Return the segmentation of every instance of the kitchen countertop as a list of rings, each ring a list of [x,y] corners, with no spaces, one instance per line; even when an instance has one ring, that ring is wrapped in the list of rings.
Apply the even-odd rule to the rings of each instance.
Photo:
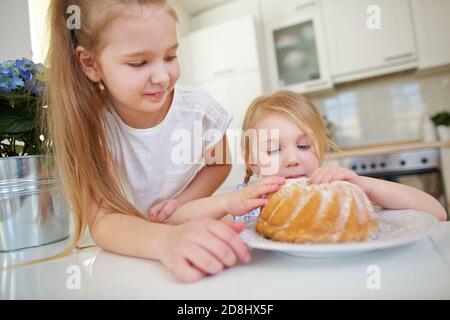
[[[395,152],[429,148],[450,148],[450,141],[436,141],[432,142],[416,141],[409,141],[405,142],[389,144],[358,148],[342,150],[341,152],[331,152],[326,155],[327,160],[335,160],[348,157],[352,157],[374,155],[389,153]]]
[[[299,258],[280,253],[253,249],[251,263],[232,268],[194,284],[185,284],[178,282],[160,262],[121,256],[103,250],[97,247],[76,251],[64,258],[30,267],[0,272],[0,299],[171,299],[175,300],[190,299],[365,299],[450,299],[450,222],[440,222],[439,227],[427,238],[407,246],[346,257],[325,259]],[[58,252],[67,244],[67,240],[55,244],[9,253],[0,254],[0,260],[3,267],[12,263],[16,263]],[[380,273],[380,289],[369,289],[368,282],[373,270],[371,266],[376,266]]]

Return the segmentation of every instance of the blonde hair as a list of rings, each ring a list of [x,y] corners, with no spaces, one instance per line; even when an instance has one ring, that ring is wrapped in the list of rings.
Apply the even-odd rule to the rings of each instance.
[[[67,255],[77,246],[86,228],[89,209],[88,199],[92,199],[96,202],[97,210],[102,207],[114,212],[142,218],[140,212],[126,198],[113,169],[112,158],[103,124],[103,115],[107,93],[96,84],[89,80],[82,70],[75,49],[80,45],[97,56],[102,49],[101,36],[114,20],[122,16],[127,9],[139,9],[145,5],[163,6],[173,18],[178,21],[176,13],[165,0],[52,0],[49,9],[50,42],[47,63],[49,67],[47,98],[48,106],[48,131],[53,143],[53,150],[61,182],[73,216],[75,231],[71,243],[63,252],[47,258],[34,261],[25,265],[46,261]],[[72,5],[79,6],[81,13],[81,29],[71,30],[67,27],[67,8]]]
[[[327,128],[321,115],[317,109],[309,99],[302,95],[288,90],[281,90],[269,96],[262,96],[257,98],[252,102],[247,111],[243,122],[242,129],[244,133],[242,140],[242,145],[245,163],[246,163],[246,175],[243,183],[248,183],[253,173],[249,167],[250,147],[250,137],[245,134],[255,127],[258,122],[265,116],[272,114],[281,116],[295,123],[308,137],[313,144],[313,148],[321,164],[323,162],[326,152],[330,150],[338,149],[334,142],[328,136]]]

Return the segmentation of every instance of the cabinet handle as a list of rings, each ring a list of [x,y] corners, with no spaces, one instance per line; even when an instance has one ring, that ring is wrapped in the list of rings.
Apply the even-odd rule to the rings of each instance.
[[[213,73],[214,76],[219,76],[227,74],[234,72],[234,68],[230,68],[228,69],[227,69],[219,71]]]
[[[413,56],[413,53],[409,52],[409,53],[400,54],[387,57],[384,58],[384,61],[387,62],[401,59]]]
[[[312,88],[324,85],[326,85],[328,82],[324,80],[316,82],[312,83],[306,84],[305,83],[304,88]]]

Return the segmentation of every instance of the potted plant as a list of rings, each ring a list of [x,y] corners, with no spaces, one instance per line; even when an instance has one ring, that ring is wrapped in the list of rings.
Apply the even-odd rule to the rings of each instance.
[[[450,112],[448,111],[442,111],[433,115],[432,120],[437,129],[438,133],[439,139],[443,141],[447,141],[450,140]]]
[[[0,252],[21,249],[53,242],[66,238],[69,236],[68,211],[62,196],[59,192],[58,179],[54,174],[52,157],[47,151],[51,141],[43,135],[42,127],[39,122],[46,109],[43,102],[45,69],[43,65],[34,63],[26,58],[15,60],[10,60],[0,63],[0,212],[2,212],[0,227]]]

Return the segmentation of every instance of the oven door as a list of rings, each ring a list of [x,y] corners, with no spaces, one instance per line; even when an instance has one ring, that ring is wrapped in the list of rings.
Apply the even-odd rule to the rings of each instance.
[[[426,170],[420,170],[400,172],[387,172],[375,174],[367,175],[371,177],[385,180],[395,182],[406,185],[410,186],[423,191],[431,195],[435,198],[441,203],[443,207],[447,209],[447,198],[446,200],[444,185],[441,172],[437,169],[430,169]]]

